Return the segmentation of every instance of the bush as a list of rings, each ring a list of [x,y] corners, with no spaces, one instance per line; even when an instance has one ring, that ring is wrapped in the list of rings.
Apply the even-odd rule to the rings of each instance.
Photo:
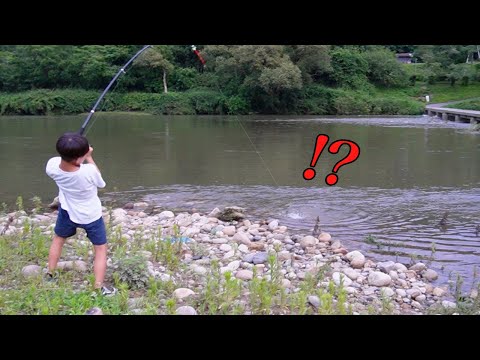
[[[127,93],[122,96],[122,100],[118,107],[119,110],[128,111],[138,111],[153,110],[159,107],[162,102],[163,94],[141,93],[135,92],[133,93]]]
[[[346,91],[338,91],[335,99],[334,100],[334,105],[336,114],[341,115],[367,115],[371,113],[371,105],[370,101],[368,97],[362,94],[345,92]]]
[[[225,100],[225,112],[230,115],[235,115],[248,114],[250,108],[248,103],[243,97],[239,96],[232,96],[226,99]]]
[[[336,110],[334,105],[335,93],[332,89],[329,89],[320,85],[310,85],[312,86],[305,87],[302,91],[302,98],[299,102],[297,109],[298,112],[304,114],[311,114],[322,115],[335,114]]]
[[[99,95],[97,92],[84,90],[34,90],[16,94],[7,94],[5,93],[0,95],[0,115],[36,115],[59,114],[74,114],[89,111],[93,106]]]
[[[176,68],[173,72],[171,76],[172,79],[170,87],[176,91],[185,91],[193,88],[197,86],[199,74],[197,70],[192,68]]]
[[[194,90],[184,94],[190,102],[196,114],[222,114],[225,101],[224,97],[220,93],[210,90]]]
[[[191,115],[195,114],[195,110],[192,105],[187,96],[183,93],[176,93],[170,92],[166,94],[161,94],[155,106],[154,112],[157,113],[167,115]]]
[[[405,99],[383,98],[374,98],[370,100],[372,108],[370,113],[373,115],[421,115],[424,111],[424,105],[420,103],[413,100]]]
[[[149,282],[150,274],[149,276],[146,260],[143,256],[139,255],[135,255],[130,257],[124,258],[119,260],[117,266],[118,264],[117,272],[119,276],[119,280],[123,282],[127,283],[130,289],[140,289],[148,287]]]

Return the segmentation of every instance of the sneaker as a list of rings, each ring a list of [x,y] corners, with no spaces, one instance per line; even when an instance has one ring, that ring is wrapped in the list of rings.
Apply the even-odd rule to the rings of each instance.
[[[104,286],[101,289],[101,294],[104,296],[111,296],[115,295],[118,291],[116,288],[112,287],[111,290]]]
[[[53,274],[48,272],[44,274],[44,280],[49,283],[56,283],[58,280],[58,274],[56,273]]]

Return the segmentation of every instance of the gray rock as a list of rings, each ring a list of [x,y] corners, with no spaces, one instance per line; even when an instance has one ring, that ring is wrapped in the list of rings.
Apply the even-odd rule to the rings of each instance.
[[[338,241],[334,241],[331,246],[332,250],[338,249],[343,247],[343,246],[340,241],[336,240]]]
[[[245,217],[244,213],[246,209],[234,206],[232,207],[227,207],[216,216],[219,219],[223,221],[230,222],[236,220],[234,221],[239,221],[245,218]]]
[[[271,221],[268,225],[269,230],[273,231],[274,230],[278,227],[279,223],[277,220],[272,220],[274,221]]]
[[[40,276],[42,273],[42,269],[40,266],[36,265],[27,265],[22,269],[22,273],[24,277],[33,277]]]
[[[397,271],[393,270],[389,271],[389,274],[393,281],[397,280],[399,277]]]
[[[224,234],[228,236],[232,236],[236,233],[236,229],[235,226],[228,226],[226,227],[222,230]]]
[[[426,300],[426,296],[422,294],[422,295],[417,296],[415,299],[415,301],[420,302],[418,303],[422,303]]]
[[[375,272],[371,272],[368,278],[368,280],[369,284],[374,286],[381,287],[390,285],[391,281],[391,280],[390,276],[382,272],[373,271]]]
[[[348,294],[356,294],[357,292],[356,288],[352,286],[348,286],[350,287],[346,287],[345,289]],[[355,283],[351,284],[354,285],[355,285]]]
[[[189,289],[185,288],[179,288],[174,291],[174,296],[178,299],[183,299],[190,296],[195,294],[195,292]]]
[[[341,282],[343,282],[343,286],[346,287],[350,286],[352,284],[352,280],[344,274],[343,274],[339,272],[335,272],[332,274],[332,278],[334,282],[336,285],[340,285]]]
[[[75,270],[81,272],[85,272],[89,269],[87,263],[81,260],[77,260],[75,261],[68,261],[58,262],[57,266],[59,269],[68,270]]]
[[[472,289],[469,296],[471,297],[469,298],[476,299],[478,296],[478,290],[476,289]]]
[[[409,296],[414,299],[419,296],[421,295],[421,291],[417,288],[411,288],[413,289],[409,289],[406,291]]]
[[[268,255],[268,253],[266,252],[260,252],[256,253],[251,253],[247,255],[243,258],[243,262],[244,261],[255,264],[261,264],[267,261]]]
[[[222,244],[219,248],[221,251],[228,252],[232,250],[232,249],[231,245],[226,244]]]
[[[329,233],[323,232],[318,236],[318,240],[321,242],[322,242],[326,243],[330,241],[332,237],[331,236]]]
[[[364,265],[366,261],[365,257],[361,252],[357,251],[353,251],[348,253],[344,256],[346,256],[347,260],[349,260],[352,267],[355,268],[363,268]]]
[[[392,261],[388,261],[384,262],[381,262],[377,263],[377,266],[382,272],[389,273],[390,271],[395,269],[395,263]]]
[[[176,310],[176,314],[179,315],[197,315],[197,313],[195,309],[193,307],[189,306],[182,306],[177,309]]]
[[[318,308],[320,305],[320,300],[318,296],[310,295],[312,296],[308,296],[308,302],[316,308]]]
[[[238,246],[238,250],[243,253],[248,253],[249,251],[248,246],[244,245],[246,244],[242,244]]]
[[[115,209],[112,211],[113,219],[113,225],[117,225],[127,221],[127,213],[125,210],[121,209]]]
[[[380,291],[380,293],[384,295],[386,297],[392,297],[395,293],[395,291],[389,287],[382,287]]]
[[[239,260],[235,260],[235,261],[230,262],[227,266],[228,269],[233,272],[233,271],[237,270],[240,266],[240,262]]]
[[[278,254],[278,260],[282,261],[289,260],[291,257],[291,255],[289,251],[280,251]]]
[[[239,270],[235,275],[236,278],[243,280],[249,280],[253,279],[253,272],[249,270]]]
[[[410,267],[409,270],[413,270],[417,272],[421,272],[425,270],[426,269],[426,265],[420,262],[418,263],[417,263]]]
[[[85,314],[86,315],[103,315],[103,311],[99,308],[98,307],[94,307],[92,308],[87,310]]]
[[[445,294],[446,291],[443,289],[439,287],[435,287],[432,292],[434,296],[441,297]]]
[[[412,307],[416,308],[420,310],[424,309],[423,308],[423,307],[420,303],[416,301],[412,301],[411,303]]]
[[[300,246],[304,249],[308,247],[316,246],[314,245],[319,241],[314,237],[309,235],[304,237],[300,240]]]
[[[427,269],[422,275],[425,279],[429,281],[433,281],[439,278],[437,272],[431,269]]]
[[[224,254],[223,259],[228,259],[234,256],[235,252],[236,251],[232,250]]]
[[[344,270],[343,268],[343,273],[349,278],[352,280],[356,280],[360,274],[355,270],[351,268],[345,268]]]
[[[236,242],[239,243],[244,244],[248,246],[251,242],[247,234],[246,233],[238,232],[236,233],[235,233],[232,239]]]
[[[207,273],[207,269],[204,267],[196,264],[192,264],[190,267],[194,272],[200,275],[203,275]]]
[[[442,301],[442,306],[446,308],[455,308],[457,307],[456,303],[449,301],[446,300]]]
[[[406,271],[407,271],[407,267],[404,265],[400,263],[395,263],[395,270],[400,273],[402,273]]]

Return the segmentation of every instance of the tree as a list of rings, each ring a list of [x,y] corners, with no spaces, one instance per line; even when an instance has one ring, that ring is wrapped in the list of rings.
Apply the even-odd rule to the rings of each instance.
[[[302,73],[302,78],[305,84],[319,82],[322,78],[324,76],[332,71],[331,60],[330,53],[329,55],[330,46],[326,45],[292,45],[286,47],[287,52],[294,64],[298,66]]]
[[[459,64],[467,62],[469,57],[476,49],[476,45],[419,45],[415,54],[417,56],[425,63],[440,63],[443,68],[447,68],[453,64]]]
[[[71,79],[66,75],[64,70],[70,59],[73,46],[57,45],[22,45],[16,46],[13,52],[13,57],[10,64],[13,71],[11,80],[16,83],[17,90],[27,90],[37,88],[46,88],[65,87],[71,84]]]
[[[461,81],[461,85],[468,85],[470,80],[474,79],[476,74],[476,70],[469,64],[455,64],[450,66],[447,76],[449,80],[451,85],[454,86],[457,81]]]
[[[368,63],[364,58],[359,51],[353,49],[341,48],[337,48],[331,52],[332,60],[332,69],[331,77],[335,83],[340,86],[356,89],[363,87],[368,84],[367,75],[368,67]]]
[[[415,45],[386,45],[385,47],[395,53],[412,53],[415,51],[416,47]]]
[[[167,74],[173,71],[174,67],[171,62],[167,60],[168,55],[170,55],[168,52],[168,47],[156,46],[149,49],[139,57],[136,61],[138,65],[154,69],[159,70],[163,73],[163,83],[164,93],[168,93],[167,78]]]
[[[210,71],[214,71],[218,79],[218,87],[230,96],[240,93],[242,97],[248,99],[253,109],[259,111],[276,112],[289,106],[292,102],[295,91],[302,88],[301,72],[297,65],[293,64],[290,58],[285,52],[284,46],[270,45],[252,45],[218,46],[206,46],[204,52],[208,61]]]
[[[401,64],[396,59],[393,53],[385,48],[372,51],[368,51],[362,54],[368,65],[367,78],[373,83],[377,85],[389,87],[396,86],[405,86],[407,82],[407,75]]]

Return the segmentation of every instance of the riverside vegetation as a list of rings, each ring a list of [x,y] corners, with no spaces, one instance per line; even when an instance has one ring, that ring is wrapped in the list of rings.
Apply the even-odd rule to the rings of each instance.
[[[217,45],[197,46],[207,61],[207,68],[203,67],[187,45],[156,45],[140,56],[109,92],[98,111],[142,111],[159,114],[180,115],[203,114],[228,114],[359,115],[418,115],[423,113],[426,94],[435,102],[465,99],[478,96],[480,73],[476,45],[272,45]],[[0,45],[0,115],[80,114],[90,110],[98,95],[118,70],[140,47],[133,45]],[[415,63],[409,64],[399,63],[394,55],[399,52],[411,52]]]
[[[143,202],[126,204],[125,208],[104,209],[104,219],[108,225],[109,251],[107,278],[120,292],[111,297],[96,296],[93,291],[92,248],[82,229],[66,242],[59,268],[57,283],[45,282],[43,277],[57,211],[43,211],[40,198],[34,198],[35,208],[27,213],[19,196],[16,211],[9,212],[4,205],[0,221],[0,314],[79,314],[99,312],[106,314],[314,314],[479,314],[478,287],[474,284],[468,294],[462,293],[462,278],[454,279],[452,287],[431,285],[438,275],[421,262],[413,261],[408,265],[389,261],[375,263],[358,251],[348,251],[340,242],[323,231],[317,236],[291,233],[275,219],[249,220],[242,208],[214,209],[210,214],[190,213],[175,213]]]

